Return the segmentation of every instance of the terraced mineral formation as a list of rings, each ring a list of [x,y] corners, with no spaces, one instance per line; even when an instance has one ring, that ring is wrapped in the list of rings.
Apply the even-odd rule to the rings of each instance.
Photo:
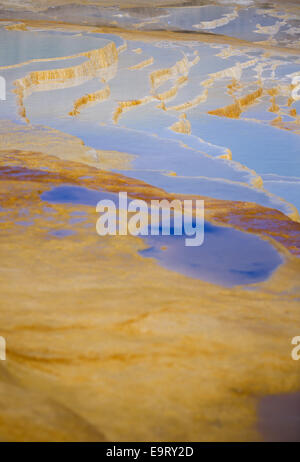
[[[165,82],[175,77],[182,76],[186,76],[192,63],[189,63],[188,59],[185,57],[179,61],[173,66],[169,68],[161,69],[151,72],[150,76],[150,80],[152,91],[154,91]]]
[[[297,21],[298,5],[270,3],[268,8],[255,0],[252,4],[224,5],[221,0],[176,8],[167,1],[85,2],[84,8],[79,0],[29,0],[25,2],[0,0],[0,40],[7,46],[24,41],[21,57],[2,50],[0,73],[6,79],[7,99],[1,107],[0,133],[0,175],[1,279],[0,335],[7,340],[7,361],[0,361],[0,441],[250,441],[264,439],[257,424],[261,398],[269,395],[299,392],[299,366],[291,358],[291,341],[299,324],[300,221],[298,212],[300,111],[293,81],[300,71],[300,52]],[[100,236],[96,233],[97,211],[87,197],[110,198],[126,190],[129,199],[182,201],[204,199],[207,233],[229,232],[225,247],[236,251],[235,231],[270,246],[279,263],[263,281],[226,287],[214,279],[211,283],[182,274],[180,265],[167,269],[155,258],[144,258],[149,247],[145,238],[134,236]],[[37,46],[39,38],[47,42],[46,50]],[[105,4],[106,19],[96,13]],[[74,23],[84,12],[85,24]],[[264,271],[255,265],[248,272]],[[61,24],[52,16],[61,13]],[[228,266],[233,275],[241,270]]]
[[[2,151],[0,161],[3,165],[3,175],[5,171],[5,165],[26,171],[26,169],[34,175],[39,175],[38,165],[41,163],[51,175],[49,181],[56,183],[56,173],[61,171],[63,165],[65,169],[61,183],[80,184],[88,188],[97,189],[101,187],[110,192],[119,193],[124,187],[131,197],[149,201],[156,198],[173,200],[174,199],[196,198],[205,199],[205,208],[206,218],[212,222],[230,225],[238,229],[264,236],[274,241],[274,245],[283,246],[293,254],[300,255],[300,242],[299,238],[300,224],[278,211],[247,202],[219,200],[201,196],[172,194],[139,180],[108,172],[107,168],[131,161],[130,156],[123,153],[111,152],[97,152],[98,162],[91,158],[90,148],[86,146],[77,138],[43,127],[38,130],[27,127],[21,128],[17,125],[8,122],[0,125],[2,129],[0,133],[1,147],[7,149]],[[10,179],[16,181],[19,175],[12,170],[10,171]],[[48,183],[47,175],[39,176],[39,182]],[[21,151],[21,146],[31,150],[25,152]],[[122,168],[129,168],[125,163]],[[187,122],[184,116],[181,120]],[[72,165],[72,169],[66,167]],[[10,135],[6,134],[9,129]]]
[[[113,116],[113,120],[116,124],[119,120],[119,119],[123,112],[127,111],[134,108],[134,107],[146,104],[154,100],[152,96],[147,96],[141,99],[124,101],[119,102],[118,106]]]
[[[232,13],[225,14],[224,16],[219,19],[217,19],[209,21],[202,21],[201,23],[197,24],[194,25],[195,28],[202,29],[214,30],[215,29],[225,25],[232,21],[238,17],[238,12],[236,8]]]
[[[163,106],[163,109],[172,111],[173,110],[178,111],[182,111],[190,109],[199,105],[207,100],[208,92],[206,88],[203,92],[190,101],[185,102],[181,104],[172,106]]]
[[[109,98],[110,96],[110,87],[107,85],[105,88],[93,93],[85,95],[75,101],[73,109],[69,114],[69,115],[74,116],[78,115],[82,109],[84,107],[96,104]]]
[[[93,50],[64,58],[65,59],[72,59],[78,57],[84,57],[88,59],[82,63],[72,67],[55,69],[43,71],[35,71],[30,73],[24,77],[15,81],[15,92],[18,98],[19,112],[22,118],[29,122],[24,103],[25,99],[33,93],[39,91],[47,91],[62,88],[66,88],[78,85],[80,82],[89,80],[96,77],[100,77],[100,73],[102,69],[108,68],[117,62],[118,58],[118,52],[114,42],[110,42],[104,47],[97,50]],[[103,97],[103,93],[96,93],[95,99]]]

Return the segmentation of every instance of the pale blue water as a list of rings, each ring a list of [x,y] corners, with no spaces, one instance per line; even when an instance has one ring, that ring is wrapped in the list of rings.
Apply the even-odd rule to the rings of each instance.
[[[230,148],[232,152],[233,159],[253,169],[259,174],[271,173],[289,176],[291,175],[300,177],[300,136],[293,133],[257,123],[214,116],[201,113],[199,109],[190,110],[189,118],[193,125],[193,131],[195,135],[204,136],[212,143],[221,144]]]
[[[270,244],[254,235],[247,234],[233,229],[218,227],[205,222],[204,236],[204,244],[198,247],[186,247],[184,243],[186,236],[149,236],[145,239],[150,248],[140,252],[143,256],[155,258],[162,266],[170,270],[178,272],[190,277],[195,278],[229,287],[244,284],[250,284],[260,282],[268,278],[271,274],[282,262],[282,258]]]
[[[113,39],[107,40],[107,35],[83,35],[76,38],[75,33],[43,31],[29,33],[26,31],[10,31],[0,28],[0,66],[6,66],[18,64],[34,59],[48,59],[73,55],[102,47]],[[117,47],[123,43],[122,39],[115,37]],[[49,67],[49,63],[46,65]]]

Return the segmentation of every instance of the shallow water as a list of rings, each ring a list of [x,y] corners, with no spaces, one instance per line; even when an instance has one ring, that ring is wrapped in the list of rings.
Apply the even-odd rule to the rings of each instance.
[[[171,225],[170,236],[161,236],[161,227],[158,236],[151,236],[149,231],[149,237],[140,236],[146,241],[149,248],[140,252],[141,256],[154,258],[164,267],[188,276],[228,287],[245,284],[252,284],[266,280],[277,267],[283,262],[282,258],[270,244],[254,235],[244,233],[228,228],[219,227],[206,222],[204,229],[204,243],[197,247],[185,247],[185,240],[187,236],[182,228],[181,235],[174,235],[174,229]],[[42,200],[52,204],[60,204],[87,205],[95,207],[100,200],[108,199],[113,201],[118,209],[117,196],[106,192],[95,191],[79,186],[64,185],[55,187],[41,195]],[[58,237],[70,236],[69,229],[61,232],[56,231],[52,234]]]
[[[99,201],[107,199],[111,200],[116,201],[116,195],[109,193],[105,191],[97,191],[86,188],[79,186],[64,185],[56,187],[46,192],[41,195],[41,199],[49,203],[56,204],[66,204],[87,205],[95,207]],[[85,212],[78,210],[78,213]]]
[[[257,283],[267,279],[283,260],[270,244],[253,235],[242,233],[238,231],[215,226],[206,223],[204,229],[204,243],[198,247],[185,247],[185,241],[186,235],[174,236],[174,230],[171,230],[171,236],[150,236],[145,239],[150,248],[140,252],[143,256],[157,259],[160,264],[167,269],[181,273],[188,276],[228,287],[233,287],[237,285]]]
[[[98,0],[92,4],[78,0],[0,0],[0,55],[0,75],[6,79],[7,99],[0,102],[0,171],[1,279],[0,336],[7,337],[8,361],[0,364],[0,441],[241,441],[291,439],[299,435],[298,396],[279,394],[299,390],[299,366],[290,358],[291,340],[299,324],[299,223],[295,207],[299,207],[300,102],[292,98],[292,77],[300,72],[300,16],[298,3],[248,0],[192,0],[184,6],[163,0],[130,0],[131,4],[143,4],[142,8],[129,8],[126,0]],[[204,243],[198,247],[186,247],[184,235],[154,236],[100,238],[96,231],[98,201],[104,199],[118,200],[116,195],[104,190],[124,191],[136,198],[174,198],[185,194],[205,196]],[[48,21],[26,24],[26,18]],[[57,25],[58,21],[77,24],[73,26]],[[94,25],[106,25],[109,29],[95,29]]]
[[[267,442],[300,442],[300,393],[289,393],[291,394],[274,395],[266,396],[261,399],[258,412],[259,416],[258,425],[259,429]]]

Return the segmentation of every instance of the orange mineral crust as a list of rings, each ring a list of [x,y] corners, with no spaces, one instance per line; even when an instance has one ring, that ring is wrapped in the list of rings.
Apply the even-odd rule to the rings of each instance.
[[[162,268],[152,259],[145,259],[139,253],[146,245],[141,238],[129,236],[100,238],[95,231],[97,215],[93,207],[45,203],[40,194],[58,184],[72,184],[115,192],[126,189],[133,198],[171,197],[164,192],[144,183],[78,163],[64,161],[42,153],[2,150],[0,176],[1,276],[0,280],[1,300],[0,316],[1,334],[7,339],[7,361],[0,364],[0,439],[7,441],[115,441],[170,441],[261,440],[256,424],[259,398],[268,394],[297,391],[299,387],[299,367],[290,358],[290,339],[296,335],[295,326],[299,325],[299,294],[298,279],[300,260],[283,249],[283,245],[295,251],[289,240],[299,225],[278,212],[257,207],[255,215],[268,219],[268,237],[278,229],[278,224],[286,224],[286,231],[280,233],[284,262],[267,282],[253,285],[251,291],[239,286],[229,289],[187,277]],[[247,227],[253,232],[259,232],[254,226],[253,204],[232,203],[205,198],[207,216],[225,222],[237,222],[240,228]],[[61,239],[53,234],[58,229],[73,232]],[[84,215],[82,220],[73,221],[79,210]]]

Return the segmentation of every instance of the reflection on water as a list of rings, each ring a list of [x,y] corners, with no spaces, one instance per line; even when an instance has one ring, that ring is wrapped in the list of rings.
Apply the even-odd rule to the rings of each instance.
[[[173,229],[170,236],[150,236],[145,239],[150,248],[140,252],[143,256],[156,258],[161,265],[168,269],[179,272],[188,276],[206,281],[223,285],[227,287],[232,287],[236,285],[256,283],[267,279],[274,270],[282,263],[282,259],[270,244],[253,235],[242,233],[238,231],[215,226],[205,223],[204,242],[200,247],[185,247],[184,242],[186,235],[175,236]]]
[[[267,242],[262,240],[256,236],[231,229],[215,226],[206,222],[204,244],[198,247],[185,247],[185,240],[186,236],[182,229],[182,236],[174,235],[174,228],[171,227],[170,236],[148,236],[143,238],[150,247],[140,252],[145,257],[153,257],[163,266],[191,277],[231,287],[236,285],[256,283],[267,279],[274,270],[282,263],[282,259],[275,249]],[[66,185],[56,187],[43,193],[41,197],[44,201],[55,204],[89,205],[95,207],[100,200],[111,199],[118,207],[116,195],[77,186]],[[56,231],[52,234],[58,237],[69,236],[69,229],[62,232]]]
[[[0,73],[7,81],[7,101],[2,105],[0,129],[1,310],[0,326],[9,342],[9,362],[0,365],[0,440],[81,440],[135,441],[258,440],[261,432],[268,439],[282,438],[284,422],[290,436],[300,432],[296,412],[299,398],[263,400],[259,413],[266,426],[257,428],[255,397],[297,390],[300,376],[289,356],[290,339],[299,323],[299,218],[293,205],[299,206],[300,103],[292,98],[291,74],[300,72],[300,24],[297,3],[250,0],[192,0],[184,5],[174,0],[130,0],[132,5],[142,3],[144,8],[131,8],[121,0],[99,0],[92,2],[57,0],[0,0],[0,63]],[[185,235],[101,238],[96,232],[96,203],[104,198],[116,201],[116,195],[104,192],[101,187],[148,199],[183,195],[204,196],[207,219],[203,246],[185,247]],[[47,20],[49,24],[28,22],[25,18]],[[56,25],[57,21],[72,22],[76,26]],[[109,29],[78,26],[107,25]],[[273,239],[274,246],[257,236]],[[252,41],[243,44],[233,37]],[[169,30],[189,32],[173,34]]]
[[[298,152],[300,144],[299,105],[291,99],[291,73],[300,70],[300,59],[291,54],[266,57],[262,49],[239,49],[227,45],[159,40],[149,43],[132,39],[127,41],[116,35],[85,32],[79,35],[69,31],[17,31],[0,29],[0,36],[5,46],[0,46],[0,54],[4,64],[48,57],[50,61],[34,62],[20,67],[0,70],[7,82],[7,102],[2,107],[2,118],[40,124],[77,136],[87,145],[99,150],[124,152],[135,155],[126,174],[172,192],[206,195],[221,199],[249,201],[277,209],[292,217],[296,217],[297,211],[288,204],[299,206],[294,185],[287,180],[290,172],[298,176],[299,168]],[[262,183],[263,174],[280,174],[286,177],[281,183]],[[89,150],[90,161],[103,168],[101,155]],[[55,54],[66,59],[54,61]],[[89,50],[96,50],[92,57],[88,55]]]

